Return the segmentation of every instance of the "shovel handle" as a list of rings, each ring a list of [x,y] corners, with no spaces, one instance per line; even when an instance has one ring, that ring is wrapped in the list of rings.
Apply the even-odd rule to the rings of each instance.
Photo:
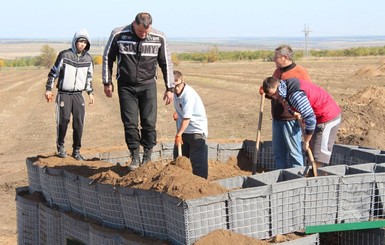
[[[312,165],[313,173],[313,174],[316,178],[318,176],[317,171],[317,165],[314,159],[314,157],[310,148],[307,149],[307,154]],[[305,137],[305,131],[303,126],[302,121],[301,119],[298,119],[298,122],[301,128],[302,133],[303,137],[304,139]]]
[[[177,146],[178,150],[178,157],[181,156],[182,156],[182,146],[179,142]]]

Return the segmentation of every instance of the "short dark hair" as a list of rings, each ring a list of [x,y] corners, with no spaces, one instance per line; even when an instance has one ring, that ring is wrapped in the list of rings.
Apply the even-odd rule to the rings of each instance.
[[[142,24],[145,29],[149,28],[150,25],[152,25],[152,18],[150,14],[145,12],[140,12],[142,13],[138,13],[135,18],[135,22],[137,25],[141,25]]]
[[[177,70],[175,70],[173,71],[174,77],[174,78],[179,79],[177,80],[182,79],[183,81],[183,76],[181,72]]]
[[[270,93],[268,93],[270,89],[274,87],[279,81],[279,80],[273,77],[267,77],[263,82],[263,87],[264,93],[268,94]]]

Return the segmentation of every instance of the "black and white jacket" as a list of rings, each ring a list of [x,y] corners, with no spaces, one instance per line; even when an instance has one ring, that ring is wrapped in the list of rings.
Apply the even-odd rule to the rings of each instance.
[[[121,85],[127,85],[132,86],[149,83],[156,81],[157,73],[157,65],[159,65],[161,69],[165,83],[166,89],[172,88],[174,83],[173,68],[170,51],[169,51],[165,36],[163,33],[151,27],[151,31],[149,32],[144,40],[138,38],[133,29],[133,25],[131,24],[126,26],[115,28],[112,32],[105,48],[103,57],[102,78],[104,84],[112,84],[112,75],[113,65],[117,57],[117,71],[116,78]]]
[[[54,65],[50,71],[48,75],[48,79],[46,85],[46,91],[52,91],[54,84],[55,79],[58,78],[57,87],[59,92],[72,93],[81,92],[85,90],[89,94],[93,92],[92,84],[93,70],[93,61],[91,56],[88,52],[91,46],[89,37],[87,31],[83,29],[75,33],[72,42],[72,47],[69,49],[61,51],[58,55]],[[80,54],[77,53],[76,42],[80,38],[87,38],[88,44],[82,53]]]

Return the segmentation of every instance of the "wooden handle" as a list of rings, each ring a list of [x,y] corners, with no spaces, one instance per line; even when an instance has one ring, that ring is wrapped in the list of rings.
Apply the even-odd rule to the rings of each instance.
[[[181,156],[182,156],[182,146],[180,143],[177,145],[178,149],[178,157]]]
[[[252,174],[255,174],[257,169],[257,160],[259,153],[259,149],[260,139],[262,124],[263,115],[263,111],[265,95],[264,92],[262,95],[261,93],[260,109],[259,116],[257,133],[256,140],[256,146],[252,168]]]

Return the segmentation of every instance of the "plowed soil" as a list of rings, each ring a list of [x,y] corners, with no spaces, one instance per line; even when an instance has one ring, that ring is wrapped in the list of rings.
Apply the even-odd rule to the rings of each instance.
[[[54,155],[56,133],[54,104],[44,101],[44,88],[48,70],[32,68],[5,68],[0,71],[0,135],[0,199],[2,206],[0,210],[0,244],[17,244],[15,192],[15,188],[28,185],[27,173],[25,163],[25,158],[39,155],[47,157]],[[255,141],[257,128],[260,97],[258,88],[264,78],[271,75],[275,67],[273,62],[220,62],[208,64],[196,63],[183,63],[174,68],[184,73],[186,81],[198,91],[206,107],[209,124],[209,142],[239,142],[247,139]],[[349,144],[384,149],[385,141],[384,110],[385,100],[384,57],[366,57],[368,58],[314,59],[301,60],[297,63],[307,68],[313,81],[326,89],[336,100],[343,110],[343,122],[339,132],[337,143]],[[96,65],[94,83],[96,105],[86,107],[86,123],[84,132],[82,153],[126,149],[124,139],[117,94],[110,99],[105,97],[101,83],[101,67]],[[190,181],[197,177],[192,175],[188,165],[182,165],[183,170],[175,163],[162,168],[162,176],[157,183],[144,181],[143,174],[131,174],[131,180],[142,178],[137,184],[141,188],[156,188],[160,191],[174,190],[179,188],[180,192],[173,194],[183,198],[192,198],[200,190],[189,189],[182,183],[188,177]],[[164,87],[163,82],[158,82],[158,120],[157,129],[159,142],[172,142],[175,132],[175,123],[172,118],[173,105],[165,106],[162,101]],[[247,160],[241,163],[236,159],[230,159],[227,163],[210,162],[209,180],[224,178],[229,176],[250,174],[249,169],[243,165]],[[122,166],[120,170],[89,176],[95,178],[113,183],[130,185],[130,178],[125,180],[118,174],[127,166]],[[271,140],[271,127],[270,104],[265,104],[262,127],[262,140]],[[72,141],[72,130],[68,129],[65,145],[70,152]],[[210,241],[224,239],[226,235],[216,236]],[[199,180],[192,183],[210,184],[209,181]],[[184,178],[178,178],[177,172],[183,172]],[[171,184],[167,177],[176,175]],[[70,156],[65,161],[72,161]]]

